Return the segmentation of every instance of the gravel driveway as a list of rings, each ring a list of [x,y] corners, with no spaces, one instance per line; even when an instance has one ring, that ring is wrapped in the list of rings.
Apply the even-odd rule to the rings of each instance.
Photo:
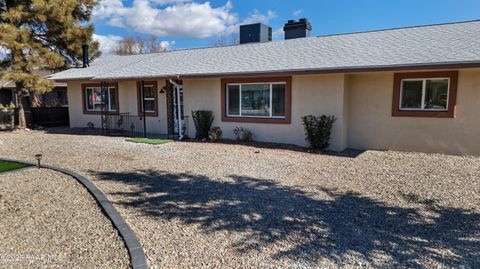
[[[44,169],[29,168],[29,169],[0,175],[0,268],[130,268],[129,257],[123,242],[109,220],[104,215],[90,194],[75,179],[60,173]]]
[[[480,158],[386,151],[351,152],[344,155],[319,155],[285,149],[270,149],[238,145],[177,142],[154,146],[127,142],[123,139],[82,134],[59,134],[61,130],[44,132],[24,132],[0,134],[0,156],[32,161],[34,153],[43,153],[45,162],[68,168],[89,178],[106,194],[139,237],[152,268],[424,268],[480,268]]]

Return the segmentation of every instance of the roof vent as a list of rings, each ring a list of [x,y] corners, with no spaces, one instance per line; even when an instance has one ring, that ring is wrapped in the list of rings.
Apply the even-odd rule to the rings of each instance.
[[[285,40],[299,38],[309,37],[312,27],[310,23],[306,18],[302,18],[297,22],[294,20],[289,20],[285,25],[283,29],[284,29],[285,35]]]
[[[248,43],[265,42],[272,41],[272,28],[268,26],[261,23],[254,23],[256,24],[241,25],[240,28],[240,44]]]

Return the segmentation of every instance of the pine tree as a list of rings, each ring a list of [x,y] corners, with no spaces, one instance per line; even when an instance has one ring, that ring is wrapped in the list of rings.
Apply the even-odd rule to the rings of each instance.
[[[98,42],[91,40],[94,29],[92,25],[87,24],[90,19],[93,8],[97,5],[99,0],[0,0],[0,45],[7,53],[7,57],[1,61],[1,75],[3,79],[15,81],[19,112],[19,128],[26,128],[24,109],[21,100],[31,92],[42,93],[49,91],[53,88],[53,82],[46,79],[37,73],[38,70],[48,70],[55,71],[74,66],[79,66],[82,58],[82,44],[89,44],[91,60],[100,55]]]

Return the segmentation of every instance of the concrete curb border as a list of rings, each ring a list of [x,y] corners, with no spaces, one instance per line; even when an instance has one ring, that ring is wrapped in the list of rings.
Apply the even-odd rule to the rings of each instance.
[[[80,183],[89,191],[106,215],[111,221],[113,225],[118,231],[124,241],[130,257],[130,259],[133,269],[148,269],[147,260],[139,240],[133,231],[106,197],[97,187],[86,178],[76,173],[69,170],[49,165],[43,165],[42,163],[41,167],[59,172],[75,178]],[[0,157],[0,160],[19,163],[34,166],[38,164],[34,162],[21,161]]]

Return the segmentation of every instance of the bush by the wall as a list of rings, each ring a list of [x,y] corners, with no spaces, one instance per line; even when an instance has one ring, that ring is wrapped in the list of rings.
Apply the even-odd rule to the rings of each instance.
[[[208,136],[209,141],[214,142],[218,141],[220,140],[222,135],[222,131],[220,127],[211,127],[213,128],[209,131]]]
[[[192,111],[192,116],[196,130],[196,138],[199,139],[206,139],[208,138],[208,134],[211,128],[214,119],[212,111],[207,111],[199,110],[197,111]]]
[[[320,116],[307,115],[307,116],[302,117],[303,124],[305,129],[306,140],[311,147],[316,150],[322,150],[328,147],[331,133],[331,130],[336,119],[334,116],[328,116],[324,115]]]
[[[241,127],[235,127],[234,131],[233,131],[235,136],[237,140],[242,141],[252,141],[253,137],[253,133],[249,130],[245,128]]]

